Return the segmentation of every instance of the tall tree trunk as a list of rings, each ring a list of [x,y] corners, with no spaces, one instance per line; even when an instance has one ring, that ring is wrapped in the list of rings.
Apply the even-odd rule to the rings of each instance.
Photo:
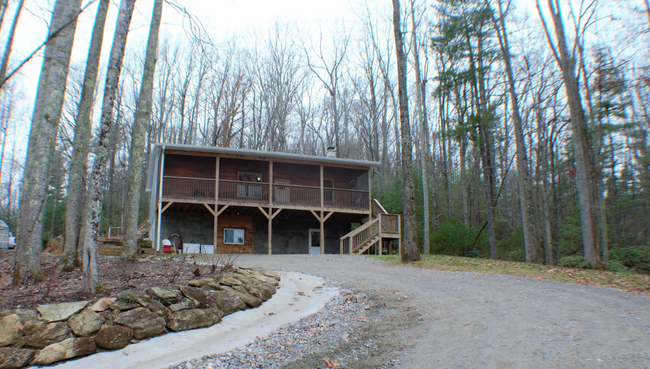
[[[111,139],[110,135],[113,122],[113,114],[114,104],[124,57],[127,36],[133,12],[135,0],[122,0],[110,54],[105,86],[102,110],[101,122],[93,167],[90,173],[89,185],[86,200],[86,211],[84,215],[85,222],[83,236],[84,236],[82,261],[85,281],[84,287],[87,293],[100,293],[103,289],[99,279],[97,267],[97,241],[100,225],[102,205],[102,181],[108,158],[108,149]]]
[[[146,141],[146,126],[150,124],[155,70],[159,34],[162,12],[163,0],[155,0],[148,41],[142,82],[133,124],[131,148],[127,181],[128,185],[128,193],[125,213],[126,217],[125,222],[126,223],[123,258],[132,259],[136,257],[137,249],[138,208],[140,196],[143,157]]]
[[[55,144],[64,98],[78,14],[81,6],[81,0],[57,0],[54,6],[48,37],[50,39],[46,46],[33,115],[20,198],[20,207],[19,230],[13,280],[14,285],[32,280],[37,281],[44,279],[40,263],[40,254],[42,250],[42,217],[47,194],[49,158]],[[54,38],[50,35],[67,24]]]
[[[422,180],[423,204],[423,227],[424,231],[422,247],[422,253],[426,254],[430,253],[430,218],[429,191],[429,170],[427,170],[429,165],[429,151],[425,103],[426,96],[425,91],[425,84],[422,79],[418,49],[417,28],[415,17],[414,0],[411,1],[412,40],[411,48],[413,55],[416,80],[416,99],[419,129],[420,164]]]
[[[524,235],[525,253],[526,261],[535,263],[539,262],[538,247],[533,226],[533,219],[531,185],[530,175],[528,169],[528,165],[522,121],[519,109],[519,104],[511,61],[511,57],[505,24],[505,18],[502,9],[501,0],[497,1],[499,16],[498,20],[492,17],[493,23],[498,36],[499,44],[506,72],[508,91],[511,102],[513,122],[515,132],[516,146],[517,178],[523,230]]]
[[[593,158],[588,139],[588,130],[577,78],[575,74],[576,64],[575,59],[568,49],[565,36],[562,17],[558,0],[548,0],[548,4],[554,26],[557,42],[557,46],[553,43],[550,34],[546,32],[548,41],[553,50],[563,76],[564,84],[571,117],[570,121],[574,151],[576,171],[576,180],[578,191],[583,251],[584,257],[592,261],[598,261],[599,257],[596,246],[596,237],[593,190],[594,184]],[[543,19],[538,1],[537,5],[540,16]]]
[[[61,260],[63,270],[71,270],[74,266],[79,264],[77,248],[79,238],[81,213],[85,190],[85,181],[91,131],[91,115],[94,102],[94,95],[97,79],[106,18],[110,0],[101,0],[98,7],[86,64],[85,76],[78,108],[73,145],[73,150],[68,181],[65,222],[65,233],[64,256]]]
[[[3,81],[6,75],[7,68],[11,52],[13,46],[13,42],[19,18],[24,5],[24,0],[20,0],[18,5],[16,11],[11,27],[9,35],[6,43],[1,65],[0,66],[0,81]]]
[[[398,73],[398,89],[399,109],[401,140],[401,154],[403,189],[403,198],[404,232],[401,258],[403,262],[409,262],[421,260],[417,243],[417,221],[415,209],[414,191],[412,165],[412,142],[410,130],[406,74],[406,59],[403,46],[400,15],[400,5],[399,0],[392,0],[393,8],[393,27],[395,42]]]

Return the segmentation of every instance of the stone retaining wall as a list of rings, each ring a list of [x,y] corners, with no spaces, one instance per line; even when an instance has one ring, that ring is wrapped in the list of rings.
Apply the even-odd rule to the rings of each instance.
[[[95,353],[99,350],[113,350],[122,349],[130,343],[168,333],[200,328],[210,326],[219,322],[223,316],[252,307],[257,307],[274,295],[280,279],[277,273],[243,268],[237,268],[216,278],[207,278],[190,281],[186,286],[156,287],[148,288],[145,294],[137,295],[124,291],[114,298],[103,298],[94,302],[84,301],[47,305],[41,305],[35,310],[22,309],[0,310],[0,368],[19,368],[31,365],[48,365],[65,360]]]

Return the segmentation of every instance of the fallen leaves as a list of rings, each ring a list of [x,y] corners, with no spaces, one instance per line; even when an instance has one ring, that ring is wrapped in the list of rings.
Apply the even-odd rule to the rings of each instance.
[[[327,358],[322,359],[322,361],[326,364],[328,368],[335,368],[341,365],[334,363],[331,359]]]

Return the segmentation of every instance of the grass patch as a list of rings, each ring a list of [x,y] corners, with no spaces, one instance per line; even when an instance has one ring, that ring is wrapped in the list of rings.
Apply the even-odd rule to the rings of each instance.
[[[422,268],[446,271],[463,271],[507,275],[529,278],[549,280],[568,283],[615,288],[627,292],[638,294],[650,295],[650,276],[631,273],[627,272],[617,273],[607,271],[574,269],[555,267],[550,267],[545,265],[486,259],[461,257],[442,255],[422,255],[422,260],[408,265]],[[399,255],[386,255],[384,256],[372,256],[393,265],[402,265]]]

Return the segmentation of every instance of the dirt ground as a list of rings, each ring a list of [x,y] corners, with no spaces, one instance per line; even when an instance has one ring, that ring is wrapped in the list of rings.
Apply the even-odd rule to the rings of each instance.
[[[15,260],[15,250],[0,250],[0,309],[24,308],[33,309],[40,304],[46,304],[85,300],[92,301],[102,297],[114,296],[121,291],[128,290],[142,292],[150,287],[165,286],[172,284],[181,284],[198,277],[192,272],[195,268],[192,260],[182,261],[178,260],[174,261],[151,258],[138,259],[134,262],[123,262],[117,258],[99,257],[99,263],[98,267],[100,280],[105,289],[104,293],[97,295],[88,295],[83,290],[83,276],[81,268],[68,272],[58,272],[58,263],[60,256],[47,253],[41,254],[41,263],[45,276],[44,282],[22,286],[12,286],[13,267]],[[211,273],[209,266],[201,266],[201,273],[203,277]]]

